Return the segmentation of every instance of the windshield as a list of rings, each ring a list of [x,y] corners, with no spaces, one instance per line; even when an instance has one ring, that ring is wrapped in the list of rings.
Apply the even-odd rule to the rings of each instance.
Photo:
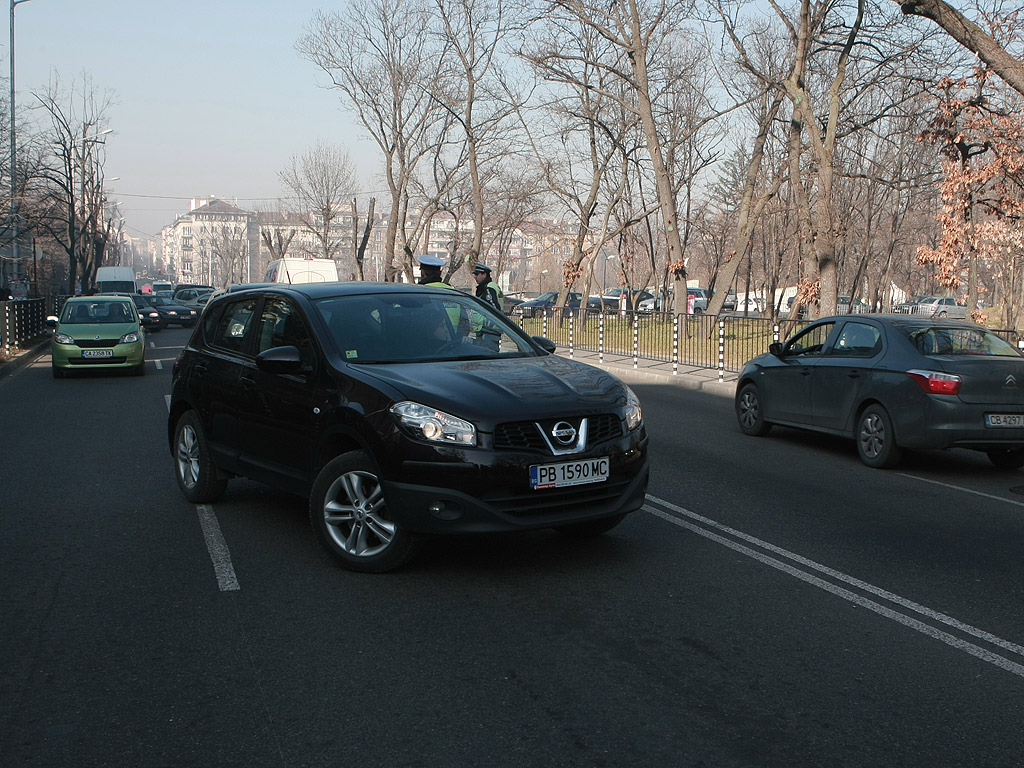
[[[923,326],[900,328],[922,354],[935,356],[961,355],[982,356],[1020,357],[1017,349],[999,336],[981,327],[976,328]]]
[[[123,323],[137,321],[137,312],[134,306],[128,301],[68,301],[64,307],[59,322],[63,324],[86,324]]]
[[[451,290],[450,295],[392,294],[334,297],[316,302],[316,307],[327,327],[341,357],[349,363],[379,363],[520,357],[540,355],[518,328],[469,295]]]

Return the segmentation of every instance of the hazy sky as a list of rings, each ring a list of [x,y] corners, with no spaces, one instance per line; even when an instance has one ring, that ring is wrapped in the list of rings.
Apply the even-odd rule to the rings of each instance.
[[[316,10],[341,10],[340,2],[310,3],[300,0],[33,0],[16,5],[16,84],[19,115],[35,102],[32,92],[43,92],[56,74],[66,86],[87,73],[97,91],[111,91],[115,102],[109,113],[106,173],[111,197],[121,200],[129,235],[154,236],[179,213],[187,212],[189,198],[216,196],[249,209],[283,194],[277,176],[293,155],[301,154],[318,140],[346,146],[362,173],[365,192],[379,183],[377,153],[339,103],[338,92],[324,88],[327,78],[293,48]],[[9,3],[5,4],[2,72],[9,75]]]

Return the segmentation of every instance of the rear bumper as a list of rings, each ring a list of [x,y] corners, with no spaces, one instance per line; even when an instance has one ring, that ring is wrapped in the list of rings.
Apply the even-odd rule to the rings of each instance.
[[[894,424],[898,445],[913,449],[941,449],[957,447],[985,450],[1024,448],[1024,428],[1004,428],[986,427],[985,415],[990,413],[1009,414],[1024,414],[1024,403],[1017,405],[988,405],[966,404],[954,398],[929,397],[923,412],[904,411],[902,416]]]

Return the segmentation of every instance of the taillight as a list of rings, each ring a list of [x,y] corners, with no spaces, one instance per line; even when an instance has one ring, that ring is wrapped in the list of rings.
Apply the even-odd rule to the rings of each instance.
[[[963,382],[959,376],[934,371],[916,370],[906,372],[925,392],[930,394],[953,395],[958,393]]]

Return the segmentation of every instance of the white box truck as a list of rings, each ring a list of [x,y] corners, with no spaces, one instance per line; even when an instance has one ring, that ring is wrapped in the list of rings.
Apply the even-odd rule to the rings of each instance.
[[[121,292],[126,293],[135,293],[137,288],[134,271],[129,267],[99,267],[96,272],[95,284],[97,293]]]
[[[335,282],[339,280],[336,263],[332,260],[320,258],[303,258],[287,257],[270,262],[264,278],[266,282],[288,283],[292,284],[322,282]]]

